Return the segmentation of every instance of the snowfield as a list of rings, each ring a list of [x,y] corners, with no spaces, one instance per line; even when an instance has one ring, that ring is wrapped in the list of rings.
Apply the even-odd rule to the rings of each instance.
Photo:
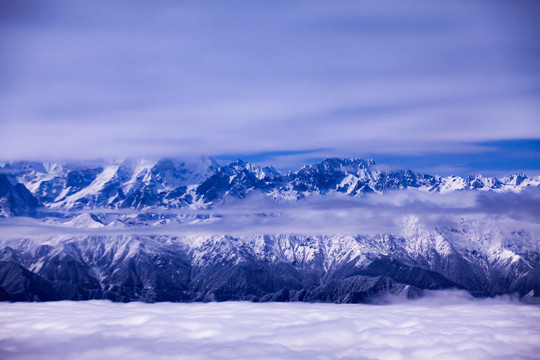
[[[0,358],[5,359],[220,359],[471,359],[537,359],[540,353],[540,307],[520,304],[508,298],[476,300],[459,291],[440,291],[420,300],[382,305],[291,303],[261,303],[238,302],[212,303],[162,303],[156,304],[134,303],[124,304],[105,301],[31,303],[0,303]]]

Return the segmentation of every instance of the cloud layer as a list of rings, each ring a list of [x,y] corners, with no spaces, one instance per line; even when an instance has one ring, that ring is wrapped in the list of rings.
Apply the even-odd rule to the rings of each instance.
[[[464,293],[444,291],[418,301],[383,305],[353,305],[286,303],[257,304],[244,302],[183,304],[162,303],[156,304],[129,303],[121,304],[103,301],[32,303],[4,303],[0,308],[0,356],[4,359],[34,359],[39,360],[65,358],[90,359],[116,359],[120,357],[134,359],[294,359],[472,359],[533,359],[540,350],[540,307],[516,304],[507,299],[485,300],[474,300]]]
[[[540,210],[540,189],[532,188],[519,193],[504,192],[459,191],[443,194],[409,189],[386,193],[382,195],[374,194],[356,198],[341,194],[309,197],[298,201],[274,200],[260,193],[255,193],[243,199],[231,199],[208,210],[174,209],[155,209],[148,212],[163,215],[174,220],[163,223],[159,215],[148,221],[133,222],[138,214],[145,218],[146,211],[136,211],[129,209],[84,211],[100,215],[106,225],[114,221],[129,221],[133,225],[117,226],[108,226],[96,228],[70,226],[68,219],[56,218],[52,221],[27,218],[0,219],[1,239],[10,239],[24,237],[46,237],[56,235],[104,234],[181,235],[209,235],[213,234],[252,235],[289,233],[312,235],[348,235],[388,233],[399,234],[403,231],[403,226],[411,217],[418,218],[426,225],[448,229],[457,226],[463,218],[489,224],[503,232],[525,230],[535,234],[540,233],[540,223],[537,215]],[[201,220],[200,216],[212,219],[208,221]],[[67,213],[71,218],[79,213]]]

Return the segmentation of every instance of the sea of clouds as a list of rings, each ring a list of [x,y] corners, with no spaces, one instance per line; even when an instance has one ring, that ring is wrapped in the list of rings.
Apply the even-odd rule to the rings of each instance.
[[[487,299],[477,300],[460,291],[443,291],[432,293],[423,299],[412,301],[395,301],[388,305],[335,304],[307,303],[261,303],[238,302],[212,303],[113,303],[105,301],[29,303],[0,303],[0,359],[213,359],[452,359],[537,359],[540,353],[540,307],[521,304],[509,298]]]

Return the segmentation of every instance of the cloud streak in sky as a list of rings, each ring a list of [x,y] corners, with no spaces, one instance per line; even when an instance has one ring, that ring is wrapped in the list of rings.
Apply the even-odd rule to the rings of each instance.
[[[63,358],[92,359],[116,359],[121,356],[133,359],[254,359],[427,359],[440,358],[509,359],[532,359],[540,350],[537,339],[540,335],[540,307],[520,305],[504,299],[474,300],[467,294],[456,291],[443,291],[421,300],[382,306],[291,303],[274,303],[262,304],[231,302],[220,303],[178,304],[169,303],[149,304],[136,303],[120,304],[103,301],[75,302],[21,303],[1,304],[0,313],[3,320],[0,324],[0,355],[5,359],[34,359],[39,360]]]
[[[538,87],[540,50],[536,47],[539,7],[532,1],[518,1],[511,4],[463,1],[441,4],[418,0],[406,6],[390,0],[382,2],[344,2],[339,5],[318,1],[276,4],[272,2],[242,3],[201,2],[190,4],[167,1],[160,4],[93,2],[91,6],[62,0],[24,6],[8,0],[0,20],[3,85],[0,89],[0,148],[3,159],[38,158],[150,156],[202,153],[212,155],[323,149],[317,155],[401,154],[406,153],[482,151],[481,147],[471,150],[472,143],[508,139],[539,138],[538,116],[540,112]]]

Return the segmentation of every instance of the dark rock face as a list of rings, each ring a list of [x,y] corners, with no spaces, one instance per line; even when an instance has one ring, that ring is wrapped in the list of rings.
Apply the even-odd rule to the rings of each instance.
[[[540,296],[540,264],[533,260],[539,256],[530,252],[518,260],[505,258],[486,258],[492,255],[480,252],[472,256],[462,249],[449,253],[438,253],[438,257],[409,253],[406,243],[414,240],[395,237],[386,239],[386,248],[381,249],[381,237],[330,237],[282,236],[249,237],[214,236],[181,238],[164,236],[84,236],[44,244],[32,241],[14,242],[13,247],[7,246],[0,253],[0,296],[2,300],[17,301],[108,299],[115,301],[216,301],[239,300],[262,301],[311,301],[349,303],[377,301],[382,295],[397,295],[403,297],[419,297],[424,289],[465,289],[474,295],[485,296],[514,293],[536,297]]]
[[[361,169],[366,170],[374,163],[370,160],[350,159],[327,159],[319,164],[305,166],[295,173],[290,175],[293,188],[299,191],[318,191],[325,192],[332,189],[344,179],[348,173],[355,173]]]
[[[35,214],[35,210],[40,204],[38,200],[30,193],[23,184],[19,183],[13,185],[5,174],[0,174],[0,217],[19,216],[31,216]]]
[[[265,168],[253,167],[249,164],[239,160],[226,166],[220,167],[215,174],[196,187],[196,194],[202,197],[205,202],[209,203],[222,200],[226,197],[243,198],[251,191],[258,190],[266,192],[276,188],[282,184],[282,177],[275,169],[268,167]]]

